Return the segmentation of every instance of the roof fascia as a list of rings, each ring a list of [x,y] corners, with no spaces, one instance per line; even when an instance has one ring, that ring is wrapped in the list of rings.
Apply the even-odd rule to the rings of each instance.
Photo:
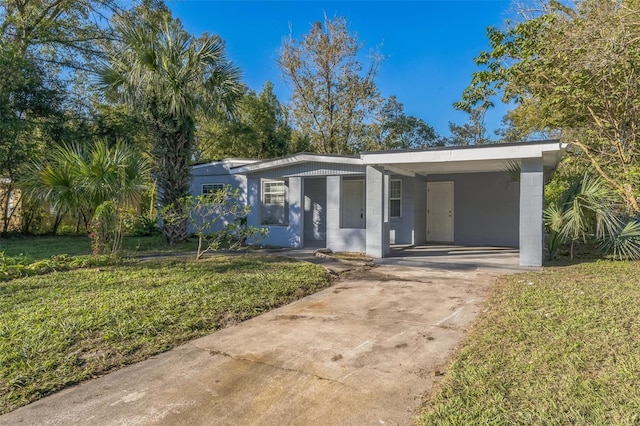
[[[426,163],[457,162],[464,161],[491,160],[518,160],[526,158],[538,158],[543,156],[543,153],[554,152],[561,152],[564,148],[563,144],[556,142],[548,143],[532,143],[517,145],[500,146],[500,144],[484,146],[468,149],[444,149],[406,152],[368,153],[361,154],[364,164],[368,165],[377,164],[381,164]]]
[[[231,173],[236,174],[241,174],[254,172],[297,164],[307,162],[342,164],[353,164],[362,165],[363,163],[362,159],[354,157],[348,157],[313,154],[303,154],[305,153],[269,160],[238,167],[231,170]]]

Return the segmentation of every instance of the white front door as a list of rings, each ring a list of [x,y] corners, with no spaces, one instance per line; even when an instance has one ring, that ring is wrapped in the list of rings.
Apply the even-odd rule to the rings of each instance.
[[[342,228],[365,228],[365,184],[364,180],[356,180],[344,179],[342,182],[342,198],[341,202],[342,220]]]
[[[454,193],[454,182],[427,182],[427,242],[445,242],[449,243],[453,242]]]

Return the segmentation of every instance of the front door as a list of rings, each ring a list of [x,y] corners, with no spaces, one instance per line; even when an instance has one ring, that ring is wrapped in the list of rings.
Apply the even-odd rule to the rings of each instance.
[[[453,241],[454,193],[454,182],[427,182],[427,242],[441,242],[452,243]]]
[[[342,179],[342,198],[341,202],[342,218],[342,228],[356,228],[361,229],[365,228],[365,184],[364,180],[360,180]]]

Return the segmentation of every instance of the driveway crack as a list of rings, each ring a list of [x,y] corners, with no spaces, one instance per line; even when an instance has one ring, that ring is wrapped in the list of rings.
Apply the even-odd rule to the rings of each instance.
[[[289,368],[284,367],[272,364],[262,361],[255,360],[248,358],[243,357],[235,356],[226,352],[217,350],[209,350],[210,355],[221,355],[235,360],[249,362],[256,364],[262,365],[288,372],[296,373],[306,375],[321,380],[326,381],[340,385],[350,389],[357,390],[358,389],[337,380],[321,376],[316,374]]]

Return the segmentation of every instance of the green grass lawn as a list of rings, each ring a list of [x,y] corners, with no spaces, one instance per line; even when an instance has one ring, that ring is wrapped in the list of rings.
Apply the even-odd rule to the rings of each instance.
[[[484,313],[454,358],[445,377],[426,402],[417,423],[424,425],[569,425],[640,425],[640,262],[615,262],[601,261],[579,265],[547,268],[543,272],[506,276],[499,281]]]
[[[63,235],[61,236],[34,236],[24,237],[20,236],[0,238],[0,252],[4,252],[8,256],[17,256],[21,255],[32,260],[41,260],[56,255],[66,254],[70,256],[85,255],[91,254],[91,241],[86,235]],[[194,251],[197,249],[197,239],[191,239],[186,242],[169,245],[158,235],[153,236],[126,236],[123,241],[123,250],[125,255],[167,253]]]
[[[228,324],[244,320],[314,292],[328,285],[330,280],[324,269],[315,265],[273,257],[249,255],[214,256],[196,262],[191,260],[159,260],[76,270],[22,278],[0,283],[0,413],[7,412],[73,383],[97,376],[121,366],[141,360],[193,338],[204,335]]]

